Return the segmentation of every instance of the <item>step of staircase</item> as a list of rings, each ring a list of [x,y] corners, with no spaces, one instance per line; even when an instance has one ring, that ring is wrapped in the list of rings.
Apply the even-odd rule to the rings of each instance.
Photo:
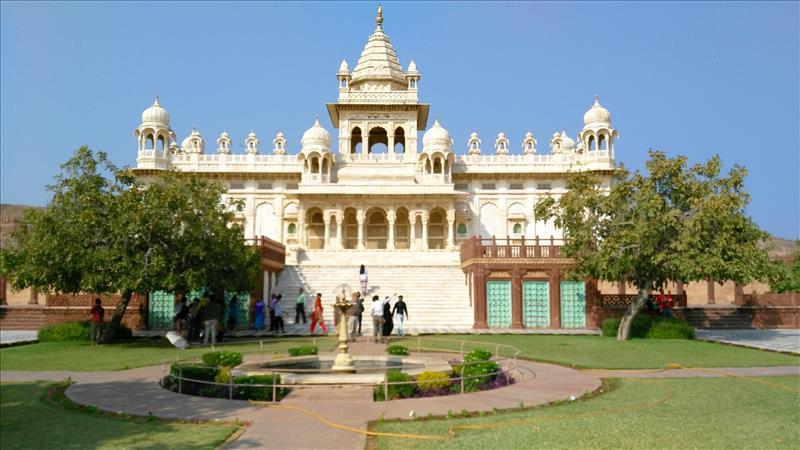
[[[46,322],[43,307],[11,306],[7,306],[0,309],[0,329],[7,330],[37,330],[45,326]]]
[[[360,264],[366,264],[368,275],[368,299],[365,303],[366,310],[363,316],[362,329],[363,334],[372,334],[372,322],[369,314],[370,298],[375,294],[381,298],[395,294],[403,295],[409,311],[410,319],[403,326],[412,333],[415,328],[426,329],[445,327],[470,329],[474,322],[465,275],[461,270],[455,252],[435,252],[392,258],[392,252],[349,252],[305,252],[300,255],[301,264],[287,265],[278,276],[274,292],[283,295],[286,316],[294,320],[294,302],[301,284],[311,295],[311,300],[316,292],[322,293],[325,320],[330,324],[333,319],[334,288],[344,283],[356,290],[360,289],[358,273]],[[313,304],[310,300],[305,306],[309,315]]]
[[[713,329],[744,329],[753,328],[752,321],[752,317],[745,311],[734,307],[730,308],[725,308],[713,307],[711,308],[688,308],[684,310],[684,316],[688,323],[696,328]]]

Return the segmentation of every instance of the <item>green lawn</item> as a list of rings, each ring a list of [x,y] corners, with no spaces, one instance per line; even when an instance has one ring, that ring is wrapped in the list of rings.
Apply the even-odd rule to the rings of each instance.
[[[57,370],[91,371],[102,370],[118,370],[160,364],[165,361],[172,362],[178,357],[183,358],[196,357],[211,350],[208,346],[182,350],[178,350],[163,340],[149,339],[140,339],[130,343],[92,346],[87,342],[47,342],[0,349],[0,367],[4,370],[17,370],[34,371]],[[215,348],[246,353],[285,353],[288,348],[311,343],[311,338],[296,339],[273,338],[264,340],[263,350],[258,341],[241,344],[220,345]],[[335,348],[336,342],[334,337],[327,336],[315,338],[320,351],[329,351]]]
[[[617,388],[589,399],[555,406],[546,406],[525,411],[501,413],[466,419],[425,420],[377,423],[371,427],[374,431],[447,436],[449,429],[462,425],[488,425],[493,428],[473,430],[455,430],[456,437],[441,441],[410,440],[405,438],[385,437],[371,439],[369,447],[381,449],[433,448],[476,449],[584,448],[635,449],[675,448],[680,449],[743,448],[760,449],[777,448],[798,449],[800,445],[800,377],[764,377],[758,379],[788,387],[791,392],[744,379],[732,378],[699,378],[656,380],[611,380]]]
[[[231,435],[239,426],[229,423],[209,423],[199,424],[114,416],[49,402],[45,398],[48,383],[0,383],[0,446],[3,450],[20,449],[154,449],[158,448],[209,449],[215,448]]]
[[[628,369],[663,368],[673,362],[689,367],[728,367],[800,365],[800,356],[791,355],[701,341],[682,340],[634,339],[621,342],[613,338],[598,336],[532,335],[449,335],[445,336],[422,336],[422,346],[460,350],[460,344],[449,340],[485,341],[489,344],[474,344],[495,352],[495,347],[490,344],[504,344],[519,348],[524,358],[583,368]],[[418,346],[418,337],[410,337],[391,341],[409,347],[413,352]],[[509,350],[501,350],[501,354],[507,354]]]

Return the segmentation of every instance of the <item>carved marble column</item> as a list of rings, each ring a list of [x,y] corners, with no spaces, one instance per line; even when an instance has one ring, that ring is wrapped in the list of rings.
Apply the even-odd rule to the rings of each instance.
[[[364,233],[365,211],[360,207],[357,211],[358,235],[357,233],[358,238],[357,247],[360,251],[365,249],[364,240]]]
[[[396,214],[396,210],[393,208],[387,212],[388,228],[388,232],[387,249],[392,249],[392,250],[396,248],[395,241],[395,230]]]
[[[330,224],[331,220],[329,214],[323,214],[324,232],[324,243],[323,248],[327,250],[330,249]]]
[[[388,134],[387,136],[387,140],[388,154],[393,154],[395,153],[394,148],[394,135],[392,134]]]
[[[416,222],[417,216],[415,212],[409,210],[409,227],[410,225],[409,234],[409,250],[417,250],[416,241]]]
[[[429,246],[428,237],[428,223],[427,218],[424,217],[422,221],[422,249],[424,250],[428,250]]]
[[[451,250],[455,247],[454,238],[455,213],[454,208],[447,211],[448,230],[447,235],[447,248]]]
[[[305,210],[302,208],[298,208],[298,216],[297,214],[298,222],[297,233],[298,245],[302,248],[306,247],[305,239],[306,235],[305,220]]]
[[[342,212],[337,212],[336,217],[337,234],[336,232],[337,249],[344,249],[344,243],[342,233],[342,227],[344,219]]]

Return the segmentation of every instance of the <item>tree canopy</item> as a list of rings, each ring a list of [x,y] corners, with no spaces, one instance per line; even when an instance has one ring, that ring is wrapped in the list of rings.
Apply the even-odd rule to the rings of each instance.
[[[81,147],[62,167],[62,173],[48,189],[53,192],[53,199],[45,209],[27,211],[13,236],[17,245],[3,251],[2,268],[14,288],[33,287],[42,292],[87,293],[121,293],[122,297],[103,341],[111,340],[133,293],[146,293],[154,291],[183,292],[202,286],[214,291],[246,291],[254,288],[260,266],[260,257],[255,248],[245,245],[241,225],[234,223],[234,212],[241,204],[223,205],[224,186],[206,182],[191,174],[166,171],[144,181],[136,178],[130,170],[116,168],[107,158],[106,154]]]
[[[558,198],[548,197],[538,201],[535,210],[537,217],[554,222],[564,233],[563,255],[574,258],[573,275],[612,281],[623,281],[635,285],[640,293],[623,318],[618,335],[621,339],[627,339],[630,321],[642,308],[651,290],[665,285],[666,281],[731,280],[743,284],[766,276],[769,271],[768,253],[757,244],[769,237],[744,212],[750,198],[743,187],[747,169],[735,165],[723,176],[721,159],[716,156],[701,164],[689,166],[685,155],[670,159],[662,152],[650,150],[645,173],[617,170],[609,186],[601,186],[597,177],[585,172],[577,172],[570,175],[565,193]]]

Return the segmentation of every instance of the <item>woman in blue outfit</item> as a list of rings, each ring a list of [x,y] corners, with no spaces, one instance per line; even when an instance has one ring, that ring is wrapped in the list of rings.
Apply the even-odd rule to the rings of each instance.
[[[264,326],[265,312],[265,304],[263,299],[259,298],[256,302],[254,308],[254,330],[258,331],[262,330]]]

